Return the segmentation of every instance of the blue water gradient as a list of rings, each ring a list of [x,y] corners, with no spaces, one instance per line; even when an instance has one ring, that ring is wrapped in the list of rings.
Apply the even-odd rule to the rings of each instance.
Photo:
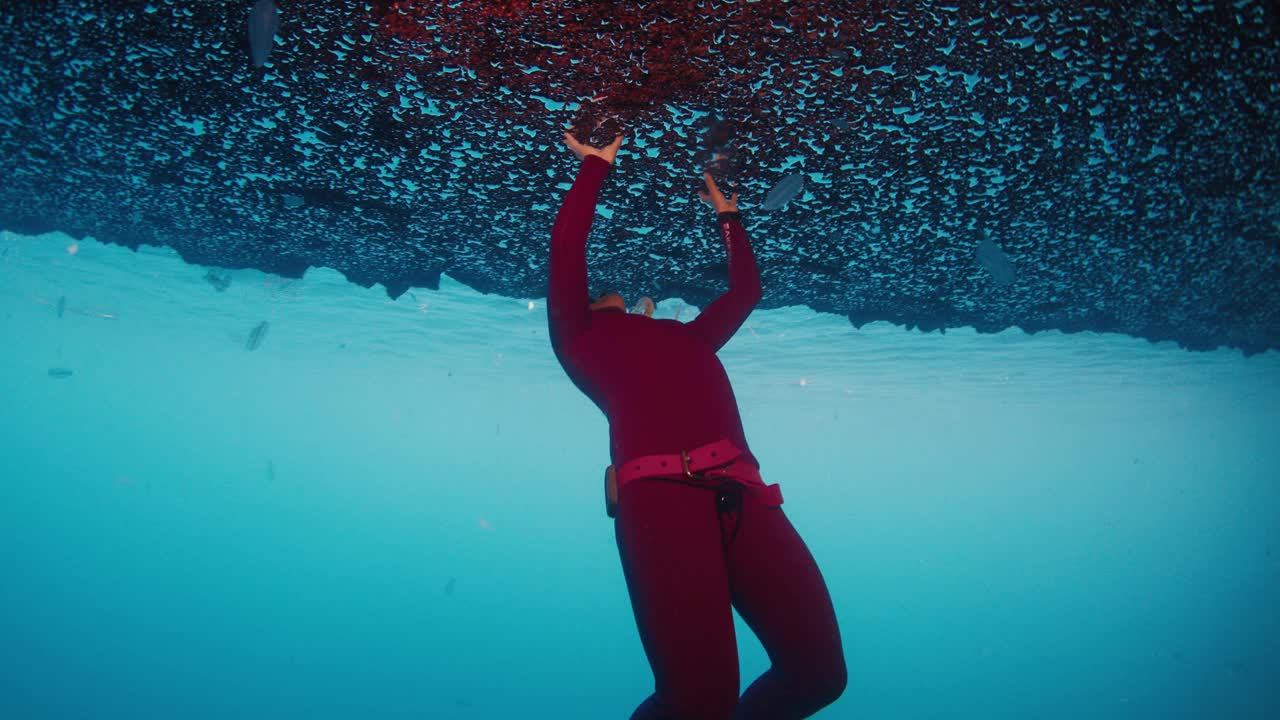
[[[653,686],[632,618],[599,485],[607,456],[606,421],[565,379],[546,343],[544,299],[480,295],[446,277],[440,291],[414,290],[395,301],[318,269],[295,281],[237,269],[224,293],[169,251],[3,233],[0,250],[0,718],[625,718]],[[1259,718],[1280,716],[1280,443],[1280,354],[1196,353],[1117,335],[918,333],[880,322],[856,331],[843,319],[791,308],[756,313],[723,352],[764,477],[783,486],[787,512],[816,555],[832,590],[849,657],[850,687],[820,718]],[[769,663],[753,636],[739,623],[744,687]],[[665,298],[657,316],[689,318],[696,310]],[[270,329],[251,352],[245,340],[265,320]]]

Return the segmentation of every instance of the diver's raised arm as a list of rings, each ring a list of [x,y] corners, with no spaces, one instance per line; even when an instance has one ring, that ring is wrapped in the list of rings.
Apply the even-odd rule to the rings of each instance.
[[[736,192],[727,201],[708,172],[703,175],[709,191],[700,193],[700,197],[714,208],[717,215],[717,225],[728,253],[729,273],[729,289],[688,324],[717,351],[729,340],[749,315],[762,296],[759,273],[751,246],[741,222],[736,202]]]
[[[612,165],[623,139],[621,134],[608,146],[601,148],[589,147],[565,132],[565,143],[582,162],[576,180],[566,195],[551,232],[548,301],[549,330],[553,345],[558,347],[585,329],[589,323],[589,297],[585,248],[600,188]]]

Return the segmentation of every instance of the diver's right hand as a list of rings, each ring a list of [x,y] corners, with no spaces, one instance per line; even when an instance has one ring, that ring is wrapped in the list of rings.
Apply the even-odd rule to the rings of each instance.
[[[726,199],[722,193],[718,188],[713,178],[709,172],[704,172],[704,177],[708,190],[707,192],[700,192],[699,195],[703,201],[711,205],[717,214],[728,212],[738,212],[736,192],[732,193],[731,198]]]
[[[610,165],[614,163],[617,153],[623,141],[624,135],[620,133],[611,144],[602,148],[595,148],[580,142],[566,131],[564,136],[566,145],[581,160],[588,155],[595,155],[607,161]]]

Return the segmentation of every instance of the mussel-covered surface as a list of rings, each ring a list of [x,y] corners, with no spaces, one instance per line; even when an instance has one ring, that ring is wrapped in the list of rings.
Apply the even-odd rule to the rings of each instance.
[[[1280,10],[1263,0],[1218,3],[1159,0],[1073,2],[635,2],[245,0],[236,2],[62,0],[14,4],[0,18],[0,227],[28,234],[56,230],[129,246],[170,245],[191,263],[220,268],[252,267],[296,278],[311,266],[332,266],[360,285],[382,283],[393,297],[448,274],[482,291],[521,297],[545,296],[548,232],[577,164],[561,142],[564,129],[599,144],[621,129],[628,140],[603,193],[590,249],[593,288],[705,303],[724,289],[724,254],[698,193],[706,167],[738,196],[764,274],[764,307],[802,304],[862,323],[881,319],[914,327],[1120,332],[1197,349],[1231,346],[1252,354],[1280,344]]]

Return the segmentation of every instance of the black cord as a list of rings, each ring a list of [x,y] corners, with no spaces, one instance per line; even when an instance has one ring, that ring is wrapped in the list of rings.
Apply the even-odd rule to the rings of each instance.
[[[652,478],[654,479],[677,483],[700,489],[716,491],[715,499],[718,518],[722,518],[725,513],[736,513],[734,528],[728,543],[724,543],[722,537],[722,544],[726,550],[733,544],[740,529],[742,520],[742,487],[736,482],[726,481],[717,486],[712,486],[704,482],[695,482],[681,478],[663,477]]]
[[[717,489],[716,501],[718,514],[722,517],[726,513],[735,513],[734,529],[726,548],[733,544],[740,529],[742,520],[742,489],[737,483],[729,482],[724,482]]]

